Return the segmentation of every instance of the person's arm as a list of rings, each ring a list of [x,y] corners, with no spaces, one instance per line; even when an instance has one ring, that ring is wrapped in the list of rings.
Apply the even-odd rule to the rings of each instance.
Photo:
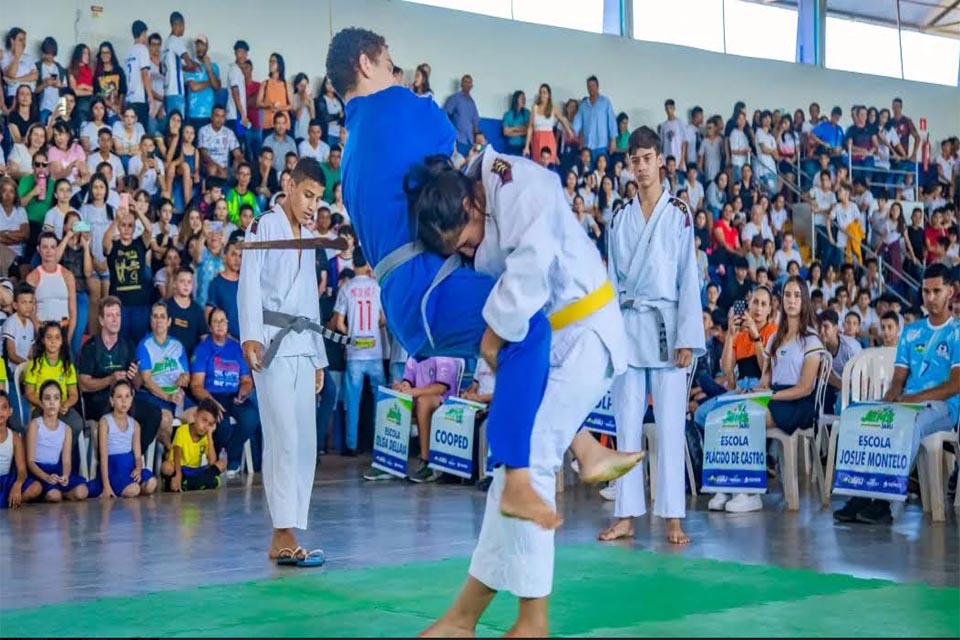
[[[205,379],[205,373],[202,371],[191,373],[190,380],[189,390],[194,399],[198,401],[209,399],[215,401],[210,393],[206,389],[204,385]],[[220,407],[221,413],[225,409],[217,402],[216,404]]]
[[[29,403],[34,407],[40,407],[40,399],[38,393],[38,387],[34,384],[24,383],[24,395]]]
[[[158,398],[167,402],[174,402],[173,394],[168,394],[162,390],[154,380],[152,375],[152,371],[141,368],[140,373],[142,381],[142,386],[153,395]]]
[[[256,100],[256,107],[260,109],[271,109],[272,105],[266,103],[265,99],[265,95],[267,83],[266,80],[263,82],[261,82],[259,88]]]
[[[65,486],[67,483],[72,471],[72,428],[68,425],[64,427],[65,435],[62,448],[61,459],[61,466],[62,472],[60,478],[60,484]]]
[[[29,223],[26,222],[22,224],[15,230],[0,232],[0,237],[4,244],[19,244],[25,242],[29,236]]]
[[[911,394],[902,394],[897,401],[909,403],[944,401],[954,398],[957,394],[957,389],[960,389],[960,366],[955,365],[951,368],[949,377],[945,381],[938,385],[926,390]],[[895,375],[902,370],[899,366],[895,371]]]
[[[334,313],[332,320],[336,331],[342,334],[347,334],[347,328],[344,317],[343,313]]]
[[[913,141],[912,149],[909,156],[910,161],[916,161],[918,150],[921,143],[921,138],[918,130],[912,120],[908,120],[910,129],[909,136]]]
[[[209,80],[209,84],[215,91],[219,91],[222,85],[219,76],[219,69],[213,64],[209,55],[207,55],[204,60],[204,64],[206,68]]]
[[[113,236],[116,231],[116,227],[118,218],[116,216],[105,232],[102,241],[102,246],[105,258],[111,253],[114,240]]]
[[[821,359],[821,354],[816,354],[804,359],[799,380],[795,386],[779,391],[773,393],[770,399],[781,401],[790,401],[810,397],[813,393],[816,385]]]
[[[105,500],[116,496],[110,482],[110,474],[105,472],[109,468],[108,461],[109,457],[108,448],[108,443],[109,425],[105,417],[100,417],[98,424],[98,443],[101,473],[100,474],[103,486],[101,497]],[[137,440],[135,436],[134,440]]]
[[[254,387],[254,382],[251,374],[242,375],[241,373],[239,390],[235,400],[239,403],[245,400],[253,393]]]
[[[76,284],[74,276],[69,270],[63,269],[62,273],[68,294],[68,342],[72,341],[74,333],[76,329],[77,319],[77,305]]]
[[[423,387],[417,388],[412,388],[408,393],[414,398],[415,398],[427,395],[441,395],[447,392],[449,388],[449,386],[443,383],[435,382]]]
[[[733,347],[734,333],[732,321],[733,316],[732,308],[728,314],[728,330],[724,342],[721,357],[721,368],[725,381],[725,385],[729,391],[736,389],[736,378],[735,371],[736,361]]]
[[[22,505],[22,488],[27,478],[27,471],[25,449],[25,445],[23,439],[13,432],[8,436],[13,438],[13,461],[16,472],[16,480],[11,488],[8,503],[9,508],[15,509]]]
[[[76,383],[71,384],[67,384],[67,397],[64,403],[62,404],[61,415],[65,415],[69,410],[78,404],[79,400],[79,391]]]

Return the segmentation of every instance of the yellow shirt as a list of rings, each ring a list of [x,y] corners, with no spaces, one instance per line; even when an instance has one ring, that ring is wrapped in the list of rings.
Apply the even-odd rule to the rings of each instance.
[[[6,367],[5,362],[1,357],[0,359],[0,388],[6,388],[8,381],[8,375]]]
[[[193,437],[190,432],[190,424],[183,424],[177,428],[172,441],[173,447],[180,447],[181,451],[181,467],[201,468],[202,464],[202,455],[207,454],[208,461],[211,461],[211,456],[207,449],[209,435],[202,436],[198,441],[194,441]],[[168,461],[173,462],[173,449],[168,454]]]
[[[52,364],[48,362],[45,355],[39,358],[40,368],[35,367],[36,360],[30,361],[24,374],[24,384],[35,386],[38,395],[42,384],[48,380],[56,380],[60,385],[63,401],[66,401],[69,385],[76,386],[78,382],[75,366],[71,364],[65,374],[59,360]]]

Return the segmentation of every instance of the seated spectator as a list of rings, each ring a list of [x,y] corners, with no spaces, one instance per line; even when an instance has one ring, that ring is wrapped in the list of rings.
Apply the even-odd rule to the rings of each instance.
[[[434,482],[440,475],[428,466],[431,422],[433,414],[448,397],[456,394],[460,362],[457,358],[434,357],[419,360],[412,358],[407,361],[402,381],[393,385],[394,389],[413,397],[414,405],[413,409],[419,436],[419,466],[408,478],[416,483]]]
[[[891,310],[882,314],[880,318],[880,346],[885,347],[896,347],[900,337],[900,326],[901,320],[898,313]]]
[[[41,486],[41,498],[48,502],[59,502],[63,500],[82,501],[88,497],[87,483],[80,476],[72,472],[77,436],[67,420],[60,420],[64,413],[62,409],[62,385],[54,379],[46,379],[33,393],[41,408],[27,426],[26,436],[27,465],[33,479]]]
[[[286,112],[280,111],[275,114],[273,120],[273,133],[265,137],[263,141],[263,145],[272,149],[274,156],[273,163],[273,167],[277,172],[282,171],[285,167],[287,153],[297,154],[297,144],[293,137],[288,134],[290,128],[289,117]]]
[[[25,197],[18,194],[17,184],[10,178],[0,176],[0,275],[7,275],[12,265],[24,256],[25,242],[29,237],[31,230],[27,212],[21,204],[24,200],[28,204],[35,199],[41,207],[49,208],[40,197],[41,193],[47,192],[47,177],[43,173],[41,178],[33,183],[31,189]],[[42,152],[37,152],[35,162],[36,169],[46,171],[46,155]],[[32,176],[21,180],[20,191],[24,190],[22,185],[31,180]],[[51,184],[48,192],[52,195],[53,185]]]
[[[58,244],[56,236],[51,232],[44,232],[40,234],[39,249],[41,264],[27,276],[26,282],[34,288],[36,301],[36,316],[40,323],[55,322],[66,328],[68,345],[72,340],[78,316],[77,312],[76,281],[70,270],[64,268],[57,260]],[[80,328],[81,335],[85,328]]]
[[[34,320],[36,316],[35,291],[31,285],[21,282],[15,289],[13,305],[14,313],[5,320],[2,331],[6,357],[13,367],[30,359],[31,355],[31,350],[35,341],[35,327]]]
[[[774,241],[773,231],[770,227],[764,208],[759,204],[756,204],[751,208],[749,221],[742,227],[741,234],[742,246],[749,247],[754,237],[760,237],[764,240]]]
[[[223,268],[223,258],[222,253],[225,240],[222,232],[213,229],[212,224],[205,234],[205,246],[196,273],[196,303],[202,306],[206,304],[210,284],[214,278]]]
[[[758,282],[758,271],[762,269],[765,273],[769,266],[762,254],[764,243],[763,238],[759,235],[755,235],[749,242],[750,250],[746,257],[747,261],[750,279],[754,282]]]
[[[101,301],[98,307],[99,330],[82,346],[79,364],[79,387],[82,394],[86,419],[95,421],[111,410],[110,389],[113,384],[125,380],[133,383],[135,392],[140,383],[135,345],[120,334],[122,319],[121,301],[116,297],[108,296]],[[140,439],[141,451],[145,451],[157,436],[162,417],[160,407],[148,402],[133,402],[132,416],[140,426]]]
[[[153,282],[155,289],[153,299],[167,299],[173,295],[176,276],[181,267],[181,258],[180,251],[174,247],[164,250],[163,261],[163,267],[156,271]]]
[[[146,135],[143,125],[137,121],[136,111],[131,107],[126,107],[123,112],[123,118],[112,126],[112,135],[114,142],[114,148],[126,169],[131,157],[138,153],[141,139]]]
[[[313,158],[319,163],[327,162],[330,151],[330,147],[322,138],[322,123],[318,120],[314,120],[309,123],[307,136],[298,146],[298,156],[302,158],[308,157]]]
[[[876,258],[868,258],[865,262],[866,271],[860,280],[859,286],[861,292],[867,292],[871,300],[875,300],[883,294],[887,286],[884,277],[880,272],[878,262]]]
[[[128,174],[137,176],[140,188],[148,194],[154,200],[160,192],[161,187],[165,181],[165,170],[163,162],[155,156],[155,144],[153,138],[145,137],[139,143],[139,153],[131,157],[128,163]]]
[[[65,179],[58,179],[54,186],[54,190],[55,206],[48,211],[44,217],[42,230],[54,233],[58,241],[63,238],[63,228],[66,215],[73,210],[71,205],[72,193],[70,183]]]
[[[149,266],[148,253],[150,249],[150,221],[134,207],[143,228],[139,236],[135,238],[135,217],[121,210],[103,235],[102,245],[108,268],[109,278],[109,294],[118,297],[122,303],[124,334],[132,341],[138,341],[146,334],[149,321],[148,312],[152,291],[148,271]]]
[[[141,445],[140,426],[131,414],[134,396],[133,384],[128,380],[122,379],[113,383],[110,388],[110,400],[112,411],[100,418],[98,425],[98,449],[95,455],[100,455],[99,479],[89,484],[91,497],[134,497],[153,494],[157,487],[157,482],[150,469],[144,469]]]
[[[341,155],[342,147],[338,145],[332,145],[327,162],[321,163],[321,169],[325,177],[324,185],[330,187],[341,182]]]
[[[45,127],[45,123],[40,122],[38,111],[34,102],[34,96],[29,84],[21,84],[16,90],[14,99],[7,116],[7,128],[14,143],[21,143],[25,140],[26,134],[31,126],[35,124]]]
[[[342,225],[338,231],[338,237],[343,238],[347,243],[347,248],[342,251],[328,261],[326,277],[327,287],[327,295],[335,297],[338,290],[339,274],[347,269],[353,270],[353,256],[356,243],[356,237],[352,226],[348,225]]]
[[[75,138],[73,131],[67,123],[59,122],[53,127],[53,143],[48,150],[48,156],[50,164],[50,174],[52,179],[57,180],[63,178],[67,179],[75,192],[89,181],[91,173],[87,164],[87,159],[82,147]]]
[[[824,346],[832,357],[832,368],[828,381],[829,386],[826,391],[824,406],[826,412],[840,415],[840,404],[839,404],[843,370],[847,362],[862,351],[860,343],[855,339],[841,333],[840,321],[838,313],[831,309],[825,309],[820,316],[820,336]]]
[[[162,415],[157,438],[166,449],[170,449],[173,418],[178,415],[184,423],[191,420],[193,412],[193,401],[181,391],[189,385],[189,366],[186,352],[181,343],[168,335],[171,322],[165,302],[157,302],[152,305],[150,319],[151,333],[141,340],[136,351],[136,359],[143,386],[137,392],[137,401],[148,402],[161,409]]]
[[[177,225],[172,222],[174,211],[174,204],[169,200],[164,198],[159,202],[157,221],[152,223],[149,234],[151,241],[151,268],[154,273],[158,272],[162,266],[165,252],[171,248],[176,248],[179,231]]]
[[[208,328],[203,308],[193,300],[192,294],[194,289],[194,273],[187,267],[182,267],[176,275],[174,283],[173,294],[167,301],[167,309],[171,322],[169,333],[171,337],[183,344],[188,360]]]
[[[206,401],[212,401],[218,409],[214,440],[217,450],[227,449],[227,479],[237,474],[241,465],[244,444],[248,439],[252,442],[259,425],[259,414],[254,401],[250,399],[254,385],[252,375],[244,359],[240,343],[227,334],[227,317],[222,309],[216,308],[210,313],[209,334],[197,347],[190,362],[191,379],[190,392],[199,405]],[[259,447],[252,447],[258,452],[254,455],[259,459]]]
[[[227,179],[231,168],[237,166],[243,159],[236,136],[233,131],[225,127],[225,111],[223,106],[214,106],[210,123],[202,127],[198,132],[200,154],[203,174],[222,179]]]
[[[167,454],[161,466],[161,473],[168,490],[175,492],[211,489],[220,487],[220,476],[227,468],[226,455],[216,457],[212,434],[216,427],[216,421],[219,409],[213,400],[204,400],[198,405],[194,422],[181,424],[174,435],[172,447],[168,448]],[[202,463],[205,455],[207,462],[206,466]]]
[[[26,445],[23,437],[9,425],[13,412],[8,392],[0,389],[0,509],[17,509],[23,504],[39,498],[42,489],[41,485],[28,476],[26,460]]]
[[[732,204],[728,203],[723,206],[720,219],[715,222],[713,228],[713,242],[712,251],[710,256],[711,264],[718,265],[730,265],[734,258],[744,256],[745,252],[741,245],[739,232],[733,226],[734,210]]]
[[[924,273],[922,288],[923,303],[929,314],[927,318],[917,320],[906,327],[898,343],[893,379],[882,401],[890,403],[917,403],[925,405],[919,412],[913,436],[911,457],[908,468],[912,466],[922,440],[933,433],[954,430],[958,420],[960,377],[960,330],[949,314],[954,283],[948,270],[942,265],[927,266]],[[834,513],[834,518],[839,522],[888,523],[892,521],[889,503],[882,500],[872,500],[856,497],[847,501],[843,508]],[[929,349],[929,345],[936,345],[936,349]]]
[[[856,305],[851,308],[851,312],[856,314],[860,318],[859,327],[860,332],[858,338],[864,347],[869,347],[877,339],[880,326],[880,321],[878,316],[871,304],[870,292],[862,288],[858,293],[856,300]]]
[[[719,302],[718,300],[719,308],[725,312],[730,309],[736,300],[746,299],[747,295],[752,287],[752,283],[748,280],[749,270],[749,265],[745,257],[736,256],[732,261],[732,265],[728,264],[726,277],[722,287],[722,292]]]
[[[234,338],[239,339],[239,315],[237,303],[239,275],[242,258],[238,239],[232,239],[227,245],[223,257],[223,269],[214,277],[209,286],[205,308],[205,314],[208,319],[211,312],[214,308],[222,309],[226,315],[228,323],[228,334]]]
[[[173,199],[173,184],[178,174],[182,180],[182,193],[184,203],[193,200],[194,187],[201,184],[201,169],[203,165],[201,152],[198,147],[198,131],[192,124],[184,124],[183,128],[182,141],[180,145],[180,154],[175,158],[181,162],[178,167],[169,169],[168,179],[166,187],[165,196],[169,199]]]
[[[802,262],[801,256],[795,245],[793,233],[788,232],[783,235],[781,247],[774,255],[775,266],[780,274],[786,274],[789,263],[793,261],[798,263]]]
[[[327,198],[329,201],[331,214],[337,214],[342,216],[344,224],[350,224],[350,218],[343,200],[342,185],[339,181],[333,184],[333,185],[328,195],[331,196]]]
[[[49,322],[42,325],[37,335],[31,360],[25,371],[23,380],[24,396],[33,408],[32,416],[36,417],[47,410],[41,402],[41,389],[46,381],[58,382],[61,392],[57,404],[59,415],[71,428],[74,448],[75,452],[79,434],[84,430],[84,422],[77,408],[79,400],[77,373],[70,356],[69,345],[64,338],[64,331],[59,323]]]
[[[273,167],[273,162],[274,154],[272,149],[268,147],[263,147],[260,152],[256,169],[253,176],[252,181],[261,211],[266,211],[268,203],[272,196],[281,190],[278,177],[278,173]]]
[[[106,106],[101,96],[95,96],[90,103],[89,120],[83,123],[80,132],[80,141],[85,151],[88,155],[92,155],[99,150],[99,137],[105,128],[108,132],[112,129],[106,120]],[[92,169],[90,173],[95,173]]]
[[[247,162],[242,162],[237,166],[236,175],[237,184],[227,192],[226,203],[230,222],[235,225],[239,225],[239,211],[241,206],[248,205],[253,209],[254,217],[259,217],[262,213],[254,192],[250,190],[250,184],[252,177],[252,168]]]

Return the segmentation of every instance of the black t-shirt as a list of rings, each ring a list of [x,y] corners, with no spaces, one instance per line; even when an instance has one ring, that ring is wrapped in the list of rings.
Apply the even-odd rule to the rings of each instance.
[[[873,146],[872,140],[873,134],[868,126],[860,127],[856,125],[851,125],[846,132],[846,138],[852,141],[853,146],[864,149],[871,149]],[[858,157],[861,154],[854,154]]]
[[[730,265],[727,266],[728,275],[723,285],[720,300],[718,300],[718,306],[725,314],[735,301],[744,299],[752,287],[749,278],[745,279],[743,283],[739,283],[733,273],[736,270]]]
[[[135,360],[135,344],[120,335],[112,349],[108,349],[103,342],[102,337],[98,334],[89,339],[83,346],[81,350],[79,364],[79,374],[92,376],[94,378],[104,378],[118,371],[127,370]],[[109,410],[109,401],[110,387],[98,391],[82,394],[88,416],[99,416]]]
[[[152,292],[152,285],[148,276],[147,249],[142,239],[138,238],[126,247],[118,240],[113,243],[110,253],[106,256],[110,275],[110,294],[118,297],[124,307],[149,305]]]
[[[172,321],[168,334],[182,343],[189,359],[199,342],[201,335],[207,333],[207,326],[202,308],[193,300],[186,309],[180,307],[173,298],[167,301],[168,314]]]

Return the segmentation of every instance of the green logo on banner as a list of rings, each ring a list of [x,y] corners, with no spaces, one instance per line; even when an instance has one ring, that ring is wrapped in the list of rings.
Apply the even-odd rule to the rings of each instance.
[[[445,418],[454,421],[459,424],[462,424],[464,415],[464,406],[451,406],[447,408],[445,414]]]
[[[402,422],[402,414],[399,407],[397,402],[394,402],[388,410],[386,416],[386,420],[388,423],[400,426]]]
[[[744,403],[739,403],[727,410],[722,420],[721,427],[726,428],[746,429],[749,428],[749,416],[746,407]]]
[[[869,410],[861,417],[861,427],[867,427],[885,429],[892,429],[894,418],[894,411],[892,407],[883,407]]]

